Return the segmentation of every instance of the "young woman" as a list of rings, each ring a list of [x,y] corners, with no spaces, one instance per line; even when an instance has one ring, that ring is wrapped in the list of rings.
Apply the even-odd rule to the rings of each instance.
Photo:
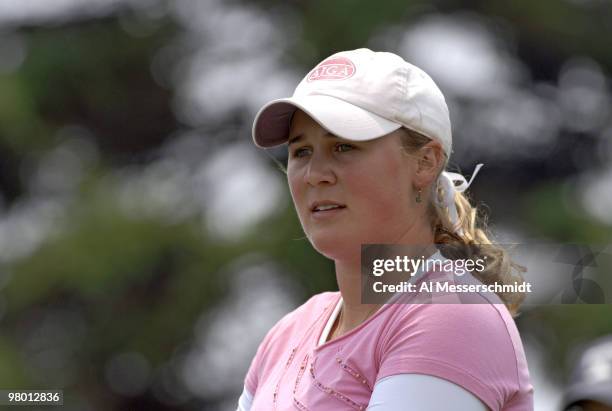
[[[522,278],[504,251],[491,243],[477,221],[477,213],[462,193],[470,185],[462,176],[444,171],[451,153],[452,141],[448,109],[442,93],[426,73],[394,54],[361,49],[337,53],[321,62],[303,78],[292,97],[273,101],[262,108],[254,121],[253,138],[260,148],[288,143],[289,154],[287,176],[292,198],[304,231],[315,249],[334,261],[339,292],[319,293],[280,320],[265,336],[250,366],[237,409],[247,411],[294,410],[368,410],[372,411],[427,410],[533,410],[533,391],[521,340],[512,317],[523,297],[516,294],[500,294],[493,302],[482,297],[479,304],[361,304],[361,244],[421,245],[431,260],[447,260],[434,245],[442,243],[467,256],[477,251],[488,258],[486,270],[469,276],[482,283],[510,283]],[[414,278],[425,278],[433,273],[421,270]]]

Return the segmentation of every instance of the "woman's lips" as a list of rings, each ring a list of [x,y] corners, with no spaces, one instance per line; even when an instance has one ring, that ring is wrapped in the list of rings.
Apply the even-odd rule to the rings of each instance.
[[[339,214],[340,214],[347,208],[344,206],[340,206],[334,208],[319,210],[314,209],[311,213],[312,218],[316,220],[326,220],[332,218],[333,218]]]

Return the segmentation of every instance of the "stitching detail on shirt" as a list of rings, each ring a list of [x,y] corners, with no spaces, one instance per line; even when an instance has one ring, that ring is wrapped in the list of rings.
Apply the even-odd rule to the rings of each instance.
[[[315,304],[315,300],[320,299],[323,295],[332,292],[326,292],[326,293],[315,295],[302,305],[286,315],[271,328],[265,338],[264,338],[262,351],[260,357],[260,366],[256,373],[257,386],[261,378],[260,372],[265,369],[265,365],[268,359],[269,348],[275,344],[282,334],[279,335],[279,329],[283,327],[286,323],[290,324],[298,312],[305,309],[308,304]],[[327,310],[328,306],[325,306],[323,310],[316,318],[316,319],[302,335],[299,339],[296,339],[298,343],[293,350],[296,350],[303,345],[304,342]],[[281,379],[286,370],[281,373]]]
[[[352,376],[358,381],[368,387],[371,393],[373,389],[371,385],[362,373],[353,368],[339,356],[335,359],[340,366],[340,367]]]
[[[310,367],[310,374],[316,387],[327,394],[347,404],[353,408],[360,411],[365,411],[366,406],[358,403],[345,395],[323,384],[317,380],[314,371],[314,360]]]
[[[304,358],[300,366],[295,382],[293,392],[294,396],[297,391],[298,386],[301,379],[305,370],[307,362],[308,362],[309,354],[307,353]]]
[[[303,411],[308,411],[308,408],[301,402],[295,397],[299,383],[305,371],[306,366],[308,362],[309,356],[308,352],[304,358],[300,366],[300,370],[298,372],[295,383],[293,393],[293,402],[295,406],[299,409]]]
[[[279,378],[274,390],[273,395],[273,401],[274,409],[276,409],[276,402],[280,385],[281,382],[284,375],[292,362],[298,347],[294,347],[292,350],[290,355],[288,359],[282,372],[280,373]]]
[[[299,409],[303,411],[308,411],[308,409],[305,405],[295,398],[295,395],[293,398],[294,405]]]

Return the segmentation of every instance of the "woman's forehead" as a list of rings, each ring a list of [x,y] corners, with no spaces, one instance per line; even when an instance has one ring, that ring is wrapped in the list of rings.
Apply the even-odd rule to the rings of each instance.
[[[290,126],[290,130],[298,129],[300,128],[304,128],[323,129],[323,127],[313,119],[313,118],[303,111],[298,108],[293,115],[291,121]]]

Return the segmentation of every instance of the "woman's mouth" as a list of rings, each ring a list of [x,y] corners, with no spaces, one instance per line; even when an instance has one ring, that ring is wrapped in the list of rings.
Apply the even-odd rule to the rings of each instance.
[[[326,218],[334,216],[339,213],[347,207],[342,204],[330,202],[317,202],[312,205],[310,209],[312,214],[313,218],[319,219],[322,218]]]

